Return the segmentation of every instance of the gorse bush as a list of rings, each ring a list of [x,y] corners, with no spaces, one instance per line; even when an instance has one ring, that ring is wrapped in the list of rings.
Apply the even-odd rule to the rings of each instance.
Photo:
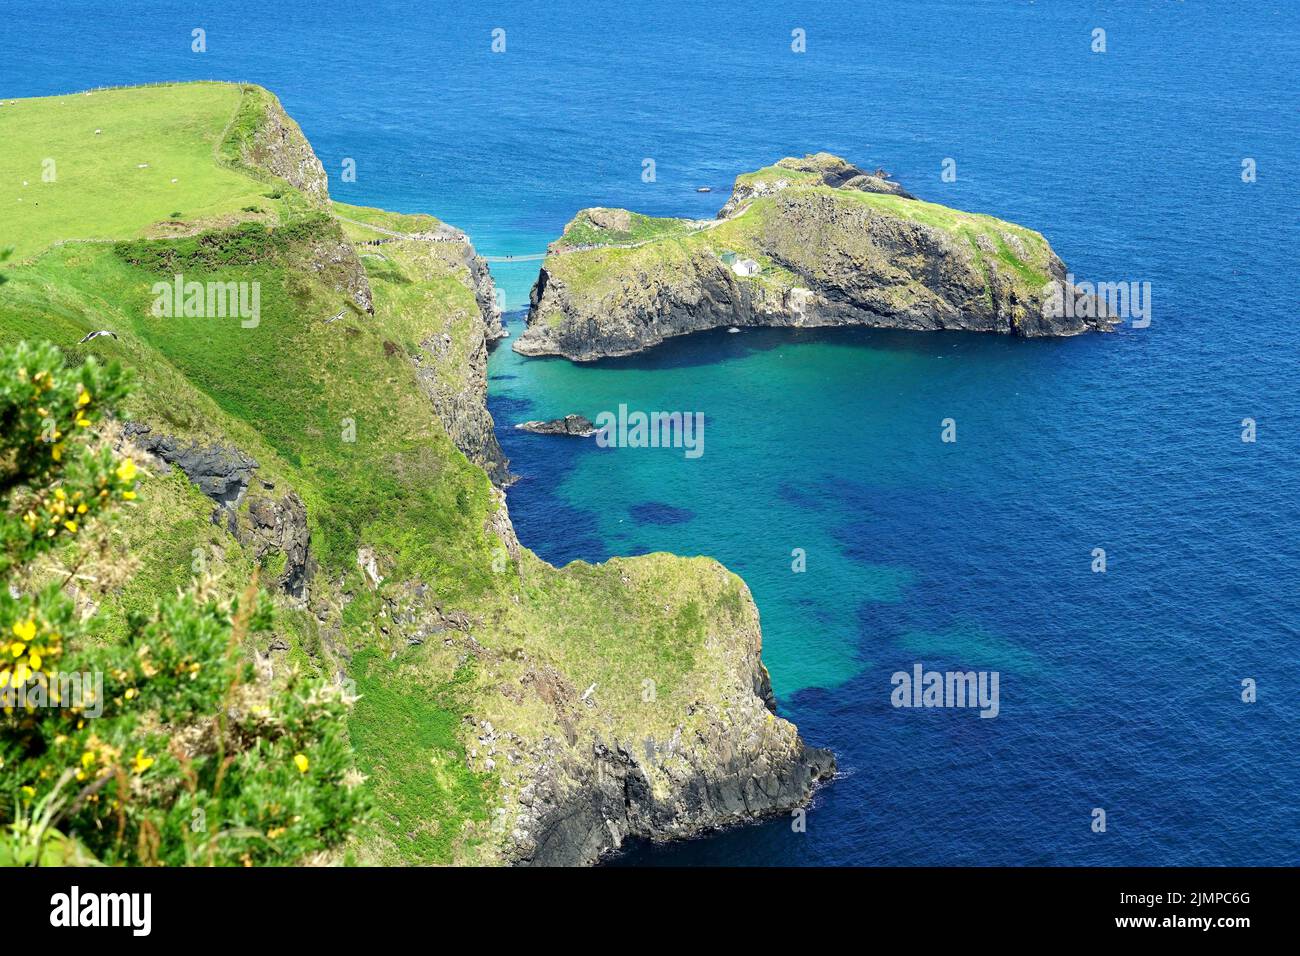
[[[271,600],[253,581],[237,597],[225,593],[211,577],[129,619],[125,642],[96,642],[96,616],[78,605],[69,587],[88,551],[88,529],[115,516],[127,521],[137,482],[137,464],[113,450],[102,428],[128,390],[127,377],[117,365],[101,366],[92,356],[78,370],[67,369],[54,346],[21,344],[0,351],[0,786],[0,864],[67,863],[245,865],[301,862],[343,843],[365,810],[365,794],[353,765],[344,722],[349,704],[338,687],[291,673],[277,686],[255,679],[246,643],[273,625]]]

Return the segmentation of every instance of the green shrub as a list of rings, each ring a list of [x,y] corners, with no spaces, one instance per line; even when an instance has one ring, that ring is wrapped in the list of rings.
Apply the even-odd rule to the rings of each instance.
[[[229,229],[209,230],[194,236],[177,239],[153,240],[144,239],[116,242],[113,247],[116,254],[125,262],[164,275],[196,271],[204,272],[230,266],[247,266],[272,261],[298,244],[337,231],[337,224],[326,213],[313,213],[273,229],[257,222],[246,222]]]
[[[136,465],[115,453],[98,428],[129,389],[119,366],[101,367],[92,356],[75,370],[66,369],[54,346],[18,344],[0,355],[0,662],[0,864],[99,863],[139,865],[219,865],[295,863],[343,844],[364,812],[367,800],[344,730],[349,701],[332,685],[290,673],[282,686],[256,680],[245,650],[248,639],[273,627],[271,602],[253,580],[238,598],[222,594],[215,581],[205,580],[129,619],[125,642],[96,642],[96,616],[85,618],[66,591],[72,573],[39,587],[28,584],[33,559],[51,553],[76,555],[87,525],[135,497]]]

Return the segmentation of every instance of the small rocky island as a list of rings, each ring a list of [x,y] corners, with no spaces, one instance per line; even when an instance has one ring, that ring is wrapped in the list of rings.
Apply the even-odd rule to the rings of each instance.
[[[579,213],[550,247],[532,292],[526,332],[512,346],[524,355],[561,355],[580,362],[634,353],[679,335],[721,327],[774,326],[807,327],[851,325],[918,330],[969,330],[1027,337],[1071,335],[1112,328],[1103,303],[1063,316],[1049,308],[1052,287],[1068,292],[1066,268],[1040,233],[988,215],[963,212],[915,198],[879,169],[871,174],[828,153],[788,159],[737,178],[730,198],[714,220],[656,218],[618,209],[592,208]]]
[[[587,438],[597,433],[597,429],[591,421],[583,416],[574,414],[569,415],[548,421],[527,421],[516,425],[515,428],[539,434]]]

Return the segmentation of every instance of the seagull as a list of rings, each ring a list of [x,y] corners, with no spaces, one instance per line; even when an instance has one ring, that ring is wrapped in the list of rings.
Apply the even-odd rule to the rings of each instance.
[[[107,330],[97,330],[89,333],[81,340],[77,344],[84,344],[97,338],[103,336],[110,336],[116,340],[118,338],[115,333]]]

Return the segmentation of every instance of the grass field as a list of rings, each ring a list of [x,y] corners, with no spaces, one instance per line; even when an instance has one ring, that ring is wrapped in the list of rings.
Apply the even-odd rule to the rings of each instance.
[[[684,237],[697,230],[698,226],[689,221],[675,218],[652,217],[637,213],[628,213],[626,228],[601,228],[593,223],[590,211],[585,211],[567,225],[561,240],[565,246],[576,247],[601,246],[639,243],[659,239]]]
[[[432,231],[440,225],[440,221],[431,215],[423,214],[405,214],[369,207],[357,206],[335,201],[330,203],[335,213],[344,220],[344,233],[350,240],[359,241],[392,238],[382,231],[405,233],[415,233]],[[355,223],[364,223],[378,228],[370,229]]]
[[[240,88],[231,84],[193,83],[106,90],[61,96],[6,101],[0,113],[0,247],[13,246],[16,261],[27,259],[58,241],[73,239],[120,239],[142,235],[149,225],[171,219],[210,220],[267,202],[265,185],[218,163],[216,150],[241,101]]]

